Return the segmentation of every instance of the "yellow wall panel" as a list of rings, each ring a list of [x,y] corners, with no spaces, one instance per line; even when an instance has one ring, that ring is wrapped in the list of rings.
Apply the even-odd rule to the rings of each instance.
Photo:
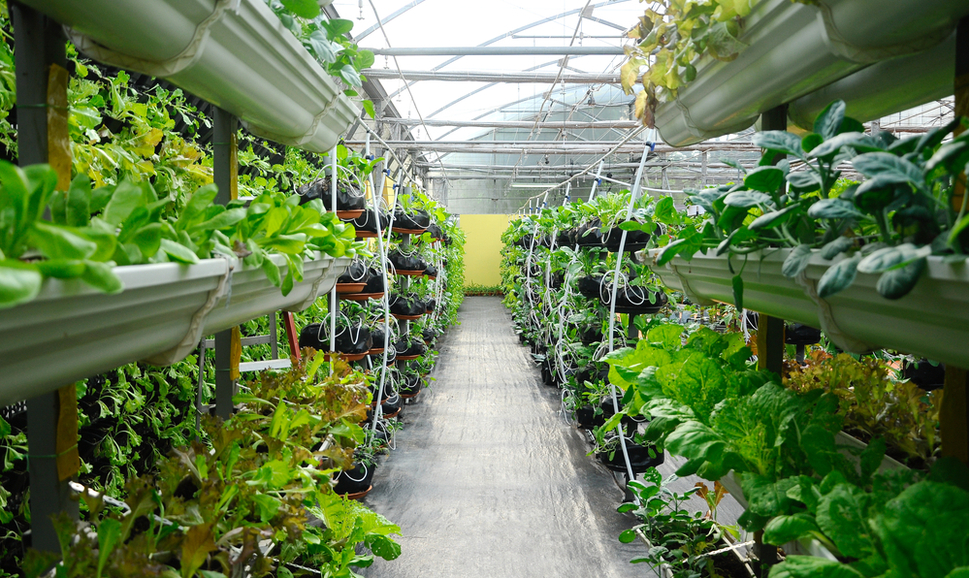
[[[483,214],[479,215],[463,214],[460,217],[460,228],[466,233],[465,256],[464,260],[465,268],[465,285],[476,284],[488,286],[497,286],[500,282],[500,266],[501,256],[500,252],[503,247],[501,236],[508,226],[510,215]]]

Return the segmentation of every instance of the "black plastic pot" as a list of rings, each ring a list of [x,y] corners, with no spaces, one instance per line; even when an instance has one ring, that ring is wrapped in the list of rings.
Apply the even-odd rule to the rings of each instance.
[[[337,180],[337,204],[336,211],[357,211],[365,209],[365,197],[351,182]],[[330,176],[297,188],[301,205],[309,202],[314,199],[320,199],[328,212],[334,210],[331,206],[331,189]]]
[[[624,252],[630,252],[642,250],[646,247],[650,239],[651,235],[645,232],[637,230],[627,231],[627,238],[624,247]],[[618,226],[609,230],[606,234],[601,237],[602,241],[601,245],[611,252],[618,252],[623,231]]]
[[[435,309],[437,304],[435,299],[431,299],[429,298],[425,303],[426,311],[428,314],[433,313]]]
[[[406,398],[413,397],[421,391],[423,384],[419,375],[412,373],[406,373],[401,375],[401,381],[399,387],[399,393],[401,396]]]
[[[579,293],[585,297],[593,299],[600,297],[601,287],[604,283],[604,275],[596,275],[594,276],[584,276],[577,279],[576,284],[576,288]]]
[[[423,274],[427,277],[432,278],[436,278],[438,273],[438,269],[432,265],[428,265],[425,269]]]
[[[338,277],[337,282],[338,284],[353,283],[366,283],[368,275],[368,268],[362,260],[358,259],[354,259],[345,271],[345,272]]]
[[[596,415],[593,406],[589,405],[586,405],[576,408],[575,413],[578,427],[589,430],[602,426],[606,420],[603,415]]]
[[[392,294],[389,299],[389,304],[392,315],[396,317],[405,319],[410,318],[416,318],[426,313],[426,307],[425,303],[414,295],[403,296],[399,294]]]
[[[580,225],[572,232],[575,239],[575,244],[581,247],[601,247],[603,244],[602,240],[603,236],[601,230],[602,222],[597,218]]]
[[[819,329],[799,323],[786,323],[785,330],[785,340],[786,344],[794,345],[798,346],[811,345],[818,343],[821,337],[821,332]]]
[[[340,472],[334,476],[336,483],[334,487],[334,492],[343,495],[349,495],[358,494],[369,491],[372,486],[372,482],[376,466],[372,465],[368,467],[357,461],[352,469]]]
[[[427,266],[426,262],[416,255],[406,255],[396,249],[388,253],[388,259],[398,273],[411,272],[415,272],[422,273],[426,270]]]
[[[652,314],[657,312],[667,304],[668,300],[666,295],[663,291],[653,292],[643,287],[628,285],[620,289],[617,293],[616,312],[630,314]],[[601,296],[601,300],[605,305],[609,305],[609,301],[604,301]]]
[[[434,342],[437,336],[436,332],[431,327],[427,327],[422,330],[422,339],[426,344],[430,344]]]
[[[392,230],[399,233],[422,232],[426,230],[430,225],[431,221],[430,217],[425,211],[417,210],[406,212],[401,208],[397,208],[394,213],[394,221],[392,225]]]
[[[933,365],[929,360],[923,359],[913,364],[904,364],[903,371],[903,377],[907,379],[925,391],[932,391],[944,387],[945,373],[945,364],[939,364]]]
[[[394,347],[397,353],[398,359],[413,358],[422,355],[427,351],[425,344],[420,341],[415,340],[411,340],[408,338],[402,338],[394,343]]]
[[[349,356],[363,356],[372,348],[373,342],[369,328],[358,325],[354,325],[350,327],[338,327],[335,342],[336,351]],[[320,323],[306,325],[301,331],[299,341],[300,347],[311,347],[320,351],[329,351],[329,339],[326,335],[326,327]]]
[[[438,240],[444,240],[444,234],[440,226],[435,222],[430,223],[425,232],[429,234],[433,239]]]
[[[664,462],[664,453],[651,446],[643,446],[631,442],[627,442],[627,452],[629,456],[632,469],[634,473],[642,473],[652,467],[656,467]],[[609,469],[613,471],[622,472],[626,471],[625,461],[623,456],[622,449],[618,447],[614,453],[613,457],[611,460],[608,453],[596,453],[597,459]],[[650,456],[651,450],[655,454],[655,458]]]
[[[369,268],[364,289],[363,289],[362,293],[369,294],[381,294],[385,292],[385,279],[377,269],[373,268]]]
[[[377,226],[379,223],[381,232],[386,231],[390,224],[390,214],[385,211],[379,211],[379,218],[375,219],[374,213],[372,209],[366,209],[363,214],[352,221],[357,233],[357,237],[372,237],[378,234]]]

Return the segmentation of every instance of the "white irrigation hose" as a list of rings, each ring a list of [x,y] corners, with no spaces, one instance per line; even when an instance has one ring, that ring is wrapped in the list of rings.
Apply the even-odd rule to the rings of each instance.
[[[387,373],[387,365],[388,349],[390,340],[389,321],[390,316],[387,277],[387,260],[380,220],[379,207],[379,200],[383,195],[378,195],[376,190],[372,171],[368,176],[368,182],[372,195],[373,211],[381,272],[383,280],[384,294],[382,298],[382,302],[384,313],[384,339],[378,393],[378,401],[372,422],[372,440],[375,435],[381,409],[380,401],[382,397]],[[365,147],[365,158],[370,155],[370,133],[367,133]],[[391,225],[393,222],[393,212],[391,212]]]
[[[616,317],[616,304],[620,270],[622,264],[624,250],[628,231],[622,230],[614,273],[612,296],[610,303],[610,312],[608,330],[608,347],[611,353],[614,349],[614,332]],[[645,164],[648,154],[643,154],[640,162],[627,210],[626,220],[631,219],[635,202],[640,192],[640,185]],[[630,460],[626,442],[622,429],[622,423],[618,423],[617,432],[620,437],[620,444],[629,480],[635,479]],[[611,397],[615,415],[620,411],[616,393],[616,387],[611,384]],[[634,493],[634,500],[639,504],[639,500]]]

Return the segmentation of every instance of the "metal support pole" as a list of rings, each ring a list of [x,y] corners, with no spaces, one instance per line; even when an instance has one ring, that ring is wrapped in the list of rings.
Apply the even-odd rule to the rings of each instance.
[[[759,369],[766,369],[781,375],[785,351],[784,320],[760,313],[758,323],[758,331],[756,336],[758,363]],[[757,572],[762,576],[767,576],[772,566],[778,563],[778,547],[762,543],[762,531],[755,534],[755,554],[758,558],[758,565]],[[787,130],[787,105],[781,105],[762,114],[762,130]],[[783,160],[784,156],[780,155],[773,160],[775,164]]]
[[[214,182],[218,188],[216,202],[225,205],[231,200],[236,171],[234,143],[236,120],[234,116],[219,108],[215,108],[213,131],[213,172]],[[231,328],[215,334],[216,415],[227,420],[232,414],[233,409],[232,398],[235,392],[235,382],[232,371],[232,348],[233,332]]]
[[[60,546],[52,521],[53,516],[65,512],[76,520],[78,516],[78,503],[70,499],[69,482],[72,476],[60,476],[58,470],[58,454],[65,451],[58,442],[59,428],[69,435],[72,428],[76,448],[77,428],[76,402],[70,405],[70,397],[76,395],[72,386],[27,399],[28,449],[28,470],[30,478],[31,546],[42,551],[60,553]],[[49,162],[48,123],[48,85],[52,64],[66,69],[65,40],[59,25],[31,8],[11,1],[10,7],[15,33],[16,88],[18,99],[19,165],[23,166]]]

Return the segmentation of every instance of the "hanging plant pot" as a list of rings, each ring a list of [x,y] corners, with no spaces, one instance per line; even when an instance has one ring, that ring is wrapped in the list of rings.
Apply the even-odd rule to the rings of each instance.
[[[354,467],[349,470],[345,470],[336,474],[334,477],[336,483],[333,489],[335,493],[346,496],[351,499],[357,500],[363,498],[372,488],[372,482],[375,470],[375,465],[368,466],[360,462],[355,462]]]
[[[335,342],[335,350],[345,359],[349,361],[356,361],[362,359],[372,347],[373,343],[369,329],[360,325],[353,325],[349,327],[338,327]],[[301,330],[299,341],[299,347],[310,347],[320,351],[329,351],[329,337],[327,333],[329,328],[327,324],[315,323],[306,326]]]
[[[379,271],[373,268],[368,268],[366,277],[365,278],[366,282],[363,288],[358,293],[342,295],[340,298],[357,301],[364,301],[370,299],[379,299],[384,296],[385,278]]]
[[[378,234],[378,225],[381,232],[386,231],[390,224],[390,214],[385,211],[378,211],[378,218],[375,218],[373,210],[365,210],[361,215],[351,221],[356,230],[356,238],[375,238]]]
[[[425,232],[429,234],[433,240],[440,241],[444,239],[444,234],[440,226],[436,222],[431,222],[427,228]]]
[[[388,253],[388,259],[394,267],[395,271],[398,275],[415,276],[419,276],[423,274],[427,268],[427,264],[422,259],[416,255],[407,255],[396,249]]]
[[[426,308],[425,303],[414,295],[403,296],[399,294],[392,294],[389,301],[391,313],[394,317],[400,320],[416,320],[426,313]]]
[[[431,345],[435,340],[437,336],[435,330],[429,327],[427,327],[422,330],[422,339],[426,344]]]
[[[428,265],[425,269],[423,273],[424,276],[432,280],[436,279],[438,272],[437,268],[432,265]]]
[[[399,395],[393,395],[390,401],[381,404],[383,418],[387,419],[399,417],[403,409],[404,403],[403,398]]]
[[[419,235],[425,232],[430,225],[431,221],[430,217],[424,210],[415,210],[407,212],[401,208],[397,208],[394,213],[394,221],[392,227],[392,231],[397,233],[404,234]]]
[[[603,247],[603,234],[601,230],[602,223],[598,217],[578,226],[574,231],[575,239],[575,244],[582,248],[599,247]]]
[[[365,198],[362,192],[350,182],[337,180],[337,202],[336,213],[339,219],[351,220],[361,216],[365,208]],[[309,202],[314,199],[320,199],[327,211],[333,211],[332,205],[331,183],[329,175],[323,179],[319,179],[301,187],[298,190],[301,205]]]
[[[604,275],[583,276],[576,280],[576,288],[579,293],[585,297],[592,299],[600,298],[599,297],[604,284]]]
[[[620,288],[617,292],[616,301],[616,312],[630,314],[652,314],[659,311],[667,304],[668,299],[665,293],[661,291],[655,292],[643,287],[628,285]],[[601,297],[601,302],[605,305],[609,306],[609,301],[605,300]]]
[[[398,388],[399,394],[402,398],[411,399],[417,396],[420,392],[423,386],[422,378],[417,373],[409,372],[399,374]]]
[[[372,367],[379,367],[383,362],[386,353],[387,359],[386,367],[393,367],[397,359],[397,354],[393,344],[390,348],[381,350],[378,352],[372,353],[368,352],[368,354]],[[379,342],[381,345],[383,342]]]
[[[344,273],[338,277],[336,285],[336,290],[338,294],[358,293],[363,290],[368,278],[368,270],[365,264],[359,259],[355,259]]]
[[[421,341],[413,341],[406,337],[394,343],[394,347],[397,353],[397,359],[404,361],[412,360],[417,358],[424,354],[427,350],[426,346]]]
[[[425,304],[425,309],[428,315],[433,313],[435,309],[437,304],[435,299],[428,299]]]
[[[627,231],[626,241],[624,244],[624,252],[628,252],[639,251],[645,249],[651,237],[649,233],[637,230]],[[623,230],[618,226],[608,230],[606,234],[602,235],[602,246],[611,252],[618,252]]]
[[[385,339],[384,328],[383,324],[377,324],[369,328],[371,333],[372,345],[371,349],[367,353],[373,355],[382,354],[384,350]]]
[[[575,415],[577,422],[577,426],[582,429],[592,430],[605,424],[606,418],[601,414],[596,416],[594,407],[588,404],[576,408]]]
[[[925,391],[931,391],[942,388],[944,384],[945,372],[945,365],[941,364],[935,364],[926,359],[922,359],[912,364],[904,364],[902,375],[907,379]]]
[[[664,453],[651,446],[644,446],[630,442],[626,442],[627,452],[633,472],[638,474],[664,463]],[[612,471],[621,472],[627,472],[626,464],[621,448],[617,447],[611,459],[609,452],[596,453],[597,459]]]

